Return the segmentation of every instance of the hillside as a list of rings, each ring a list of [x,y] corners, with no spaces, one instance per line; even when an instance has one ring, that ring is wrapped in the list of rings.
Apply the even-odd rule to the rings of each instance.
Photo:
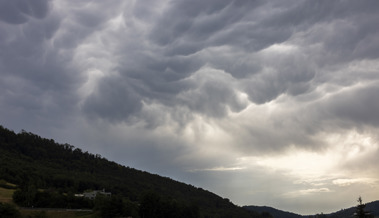
[[[355,211],[356,209],[355,207],[352,207],[345,209],[329,214],[327,214],[327,217],[334,218],[345,218],[352,217],[352,215]],[[376,217],[379,217],[379,201],[372,201],[374,202],[366,203],[365,211],[369,212]]]
[[[302,218],[303,216],[290,212],[288,212],[276,209],[271,207],[263,206],[245,206],[242,208],[244,208],[251,211],[256,211],[260,213],[268,212],[269,213],[275,218]]]
[[[352,207],[335,212],[328,214],[324,214],[308,215],[304,216],[290,212],[279,210],[271,207],[263,206],[244,206],[245,209],[258,212],[262,214],[262,213],[267,212],[271,214],[274,218],[314,218],[321,218],[319,217],[328,218],[351,218],[354,213],[356,210],[356,206],[352,206]],[[365,211],[369,212],[376,217],[379,217],[379,201],[373,201],[375,202],[366,203]]]
[[[40,207],[64,206],[72,208],[79,207],[96,207],[96,202],[88,202],[74,198],[73,193],[82,193],[87,190],[97,190],[104,189],[112,194],[112,200],[121,205],[127,205],[125,214],[129,213],[135,217],[141,214],[141,210],[149,210],[141,207],[142,204],[148,202],[155,206],[160,204],[164,209],[171,208],[178,209],[190,217],[236,217],[240,218],[261,217],[258,212],[251,212],[236,206],[229,201],[208,191],[164,177],[124,166],[107,160],[99,155],[94,155],[68,144],[59,144],[51,139],[46,139],[32,133],[24,131],[17,134],[5,128],[0,125],[0,179],[18,185],[20,191],[15,194],[16,200],[23,206],[41,205]]]

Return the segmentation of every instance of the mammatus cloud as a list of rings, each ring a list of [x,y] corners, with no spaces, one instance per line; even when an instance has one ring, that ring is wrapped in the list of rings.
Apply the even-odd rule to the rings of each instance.
[[[10,1],[2,0],[0,3],[0,19],[6,23],[15,24],[22,24],[26,22],[31,18],[42,19],[46,17],[49,7],[48,0],[37,0],[33,2],[22,0]]]
[[[239,204],[267,204],[305,213],[322,208],[329,210],[352,204],[347,199],[366,194],[369,200],[374,200],[377,193],[366,191],[378,185],[378,112],[379,52],[378,2],[374,1],[355,2],[351,1],[218,1],[114,1],[110,3],[82,0],[74,4],[59,0],[13,1],[1,0],[0,5],[0,120],[4,126],[18,130],[24,129],[80,146],[126,164],[184,180],[222,194]],[[322,203],[321,199],[329,199],[334,202]],[[315,207],[307,209],[306,204],[311,204]],[[287,193],[292,193],[289,201]]]

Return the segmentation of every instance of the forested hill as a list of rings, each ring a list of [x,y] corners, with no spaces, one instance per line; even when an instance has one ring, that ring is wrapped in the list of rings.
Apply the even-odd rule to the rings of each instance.
[[[130,202],[135,205],[140,205],[141,201],[146,200],[146,195],[156,196],[152,198],[167,205],[182,205],[195,211],[192,217],[262,217],[259,213],[248,211],[231,203],[228,199],[224,199],[208,191],[170,179],[131,168],[107,160],[99,155],[94,155],[68,144],[59,144],[51,139],[46,139],[32,133],[24,131],[16,133],[0,126],[0,179],[17,185],[30,191],[30,187],[34,187],[34,190],[46,190],[40,195],[48,198],[47,192],[53,192],[57,195],[68,196],[73,196],[73,193],[81,193],[87,190],[98,190],[103,189],[124,200],[121,202]],[[24,200],[20,194],[21,204],[31,204]],[[48,202],[41,200],[40,204]]]

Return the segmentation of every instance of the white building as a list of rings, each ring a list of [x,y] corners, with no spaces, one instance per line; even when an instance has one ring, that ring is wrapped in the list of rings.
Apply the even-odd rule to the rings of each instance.
[[[91,192],[87,192],[83,193],[83,197],[88,198],[92,200],[95,199],[98,194],[104,195],[110,197],[111,195],[111,193],[109,192],[105,192],[104,188],[103,190],[96,190]]]

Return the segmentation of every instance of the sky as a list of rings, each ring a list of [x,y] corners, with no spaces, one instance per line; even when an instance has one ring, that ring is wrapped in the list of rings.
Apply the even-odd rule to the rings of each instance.
[[[88,0],[0,0],[0,125],[18,132],[22,129],[62,143],[67,143],[121,164],[165,176],[209,190],[239,205],[266,205],[301,214],[326,213],[356,205],[360,195],[365,203],[379,198],[379,0],[360,1],[346,0],[337,1],[259,0],[116,0],[112,1]]]

